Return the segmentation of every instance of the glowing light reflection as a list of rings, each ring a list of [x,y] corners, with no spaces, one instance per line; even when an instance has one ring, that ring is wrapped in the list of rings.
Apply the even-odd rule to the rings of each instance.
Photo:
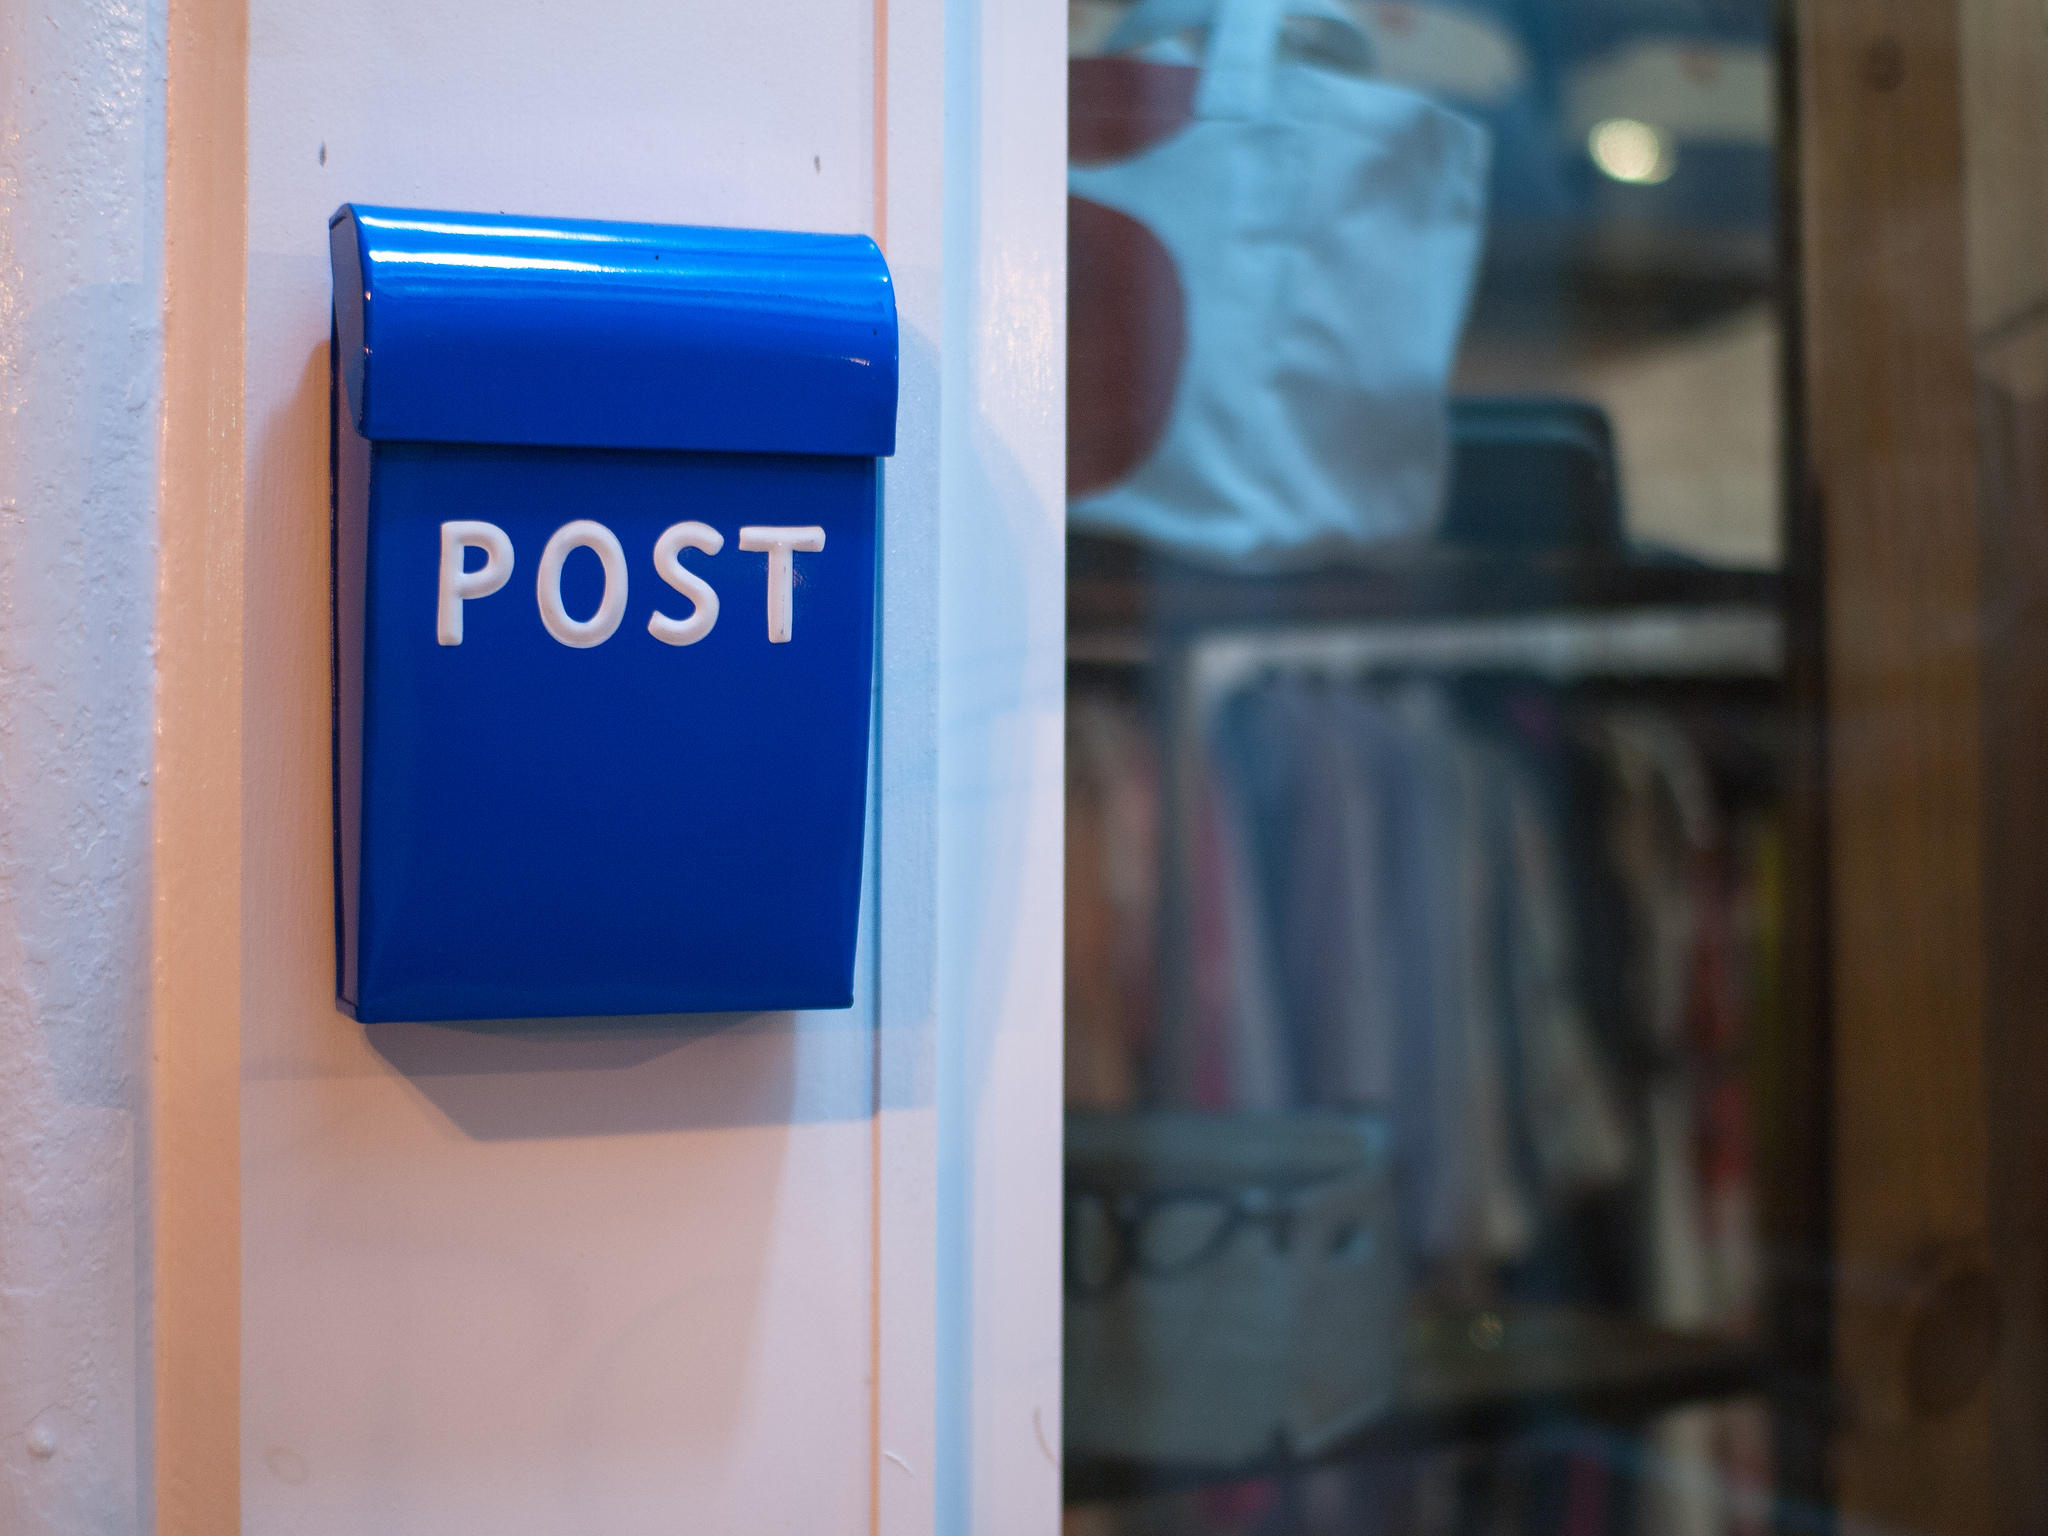
[[[630,274],[640,269],[594,262],[582,262],[563,259],[472,253],[398,251],[374,249],[369,252],[370,262],[397,265],[421,265],[514,270],[550,270],[595,273]]]
[[[549,228],[464,224],[411,220],[396,220],[374,215],[358,214],[358,221],[363,227],[457,236],[516,237],[612,244],[620,243],[619,237],[605,233]]]
[[[1619,118],[1602,121],[1593,128],[1588,139],[1589,155],[1606,176],[1629,185],[1656,185],[1668,180],[1676,169],[1676,151],[1667,135],[1654,126],[1634,119]]]

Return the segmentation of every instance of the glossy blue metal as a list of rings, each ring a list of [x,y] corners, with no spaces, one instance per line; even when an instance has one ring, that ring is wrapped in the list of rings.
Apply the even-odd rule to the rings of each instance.
[[[897,390],[897,330],[891,274],[872,239],[854,236],[550,219],[344,205],[329,222],[342,383],[355,429],[369,439],[596,447],[865,455],[892,454]]]
[[[893,437],[894,319],[868,371],[822,355],[835,325],[825,281],[787,277],[804,237],[669,229],[662,252],[722,244],[727,267],[718,304],[693,309],[681,285],[620,259],[580,273],[556,302],[536,295],[530,267],[465,260],[447,286],[353,268],[354,239],[337,239],[333,430],[337,994],[363,1022],[612,1015],[848,1006],[851,1001],[863,853],[874,637],[878,474],[873,448]],[[535,584],[549,537],[578,518],[609,528],[625,554],[626,614],[611,638],[583,648],[557,640],[542,620]],[[443,523],[486,521],[510,537],[514,569],[501,589],[466,601],[459,645],[437,633]],[[718,622],[697,644],[667,645],[648,631],[652,614],[687,617],[693,602],[658,576],[652,551],[663,530],[683,520],[709,524],[725,546],[683,562],[718,594]],[[795,555],[791,638],[770,642],[768,555],[738,548],[743,525],[823,528],[824,549]],[[744,385],[668,418],[634,403],[626,380],[671,372],[701,380],[716,350]],[[599,609],[605,581],[599,556],[579,548],[561,568],[563,606],[579,620]],[[820,266],[869,271],[866,303],[889,292],[879,261],[834,238]],[[616,228],[517,221],[525,243],[482,252],[524,259],[566,231]],[[335,230],[370,227],[371,210],[345,211]],[[690,447],[647,446],[656,423]],[[509,375],[480,395],[490,358]],[[890,381],[884,417],[870,386]],[[742,270],[751,239],[763,268]],[[750,291],[765,317],[744,314]]]

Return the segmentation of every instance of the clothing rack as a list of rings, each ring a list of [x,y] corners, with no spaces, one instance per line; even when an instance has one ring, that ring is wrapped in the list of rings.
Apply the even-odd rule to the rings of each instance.
[[[1164,645],[1132,645],[1138,635],[1101,636],[1087,659],[1095,664],[1157,666],[1165,686],[1167,752],[1163,762],[1166,893],[1162,906],[1163,1016],[1178,1021],[1189,1017],[1192,916],[1184,903],[1196,813],[1191,796],[1206,723],[1229,694],[1262,675],[1285,670],[1348,678],[1403,675],[1521,677],[1557,685],[1587,682],[1775,684],[1784,676],[1786,640],[1782,615],[1775,605],[1754,600],[1599,608],[1542,607],[1510,613],[1350,617],[1300,625],[1238,624],[1182,626]],[[1098,644],[1109,638],[1125,641],[1127,652]]]
[[[1560,684],[1595,678],[1626,680],[1739,679],[1774,681],[1783,676],[1784,624],[1776,611],[1761,607],[1721,606],[1686,610],[1668,608],[1596,613],[1541,613],[1486,618],[1361,622],[1298,628],[1224,631],[1199,636],[1190,644],[1188,662],[1198,717],[1238,686],[1267,671],[1288,668],[1348,677],[1380,672],[1499,673],[1534,677]]]
[[[1512,682],[1624,695],[1641,686],[1649,699],[1726,700],[1739,712],[1766,706],[1786,677],[1788,639],[1777,575],[1589,553],[1498,556],[1485,551],[1425,550],[1404,563],[1276,576],[1233,576],[1190,568],[1133,547],[1078,537],[1070,542],[1069,663],[1128,700],[1133,682],[1156,748],[1159,843],[1157,1021],[1176,1051],[1194,1040],[1194,852],[1205,733],[1220,706],[1242,690],[1280,673],[1337,683],[1409,680]],[[1751,1342],[1677,1334],[1626,1314],[1586,1313],[1571,1321],[1585,1330],[1538,1387],[1523,1346],[1484,1357],[1513,1367],[1520,1386],[1500,1393],[1461,1366],[1443,1417],[1400,1402],[1356,1442],[1317,1455],[1317,1463],[1369,1460],[1410,1447],[1507,1435],[1536,1399],[1638,1424],[1664,1409],[1754,1389],[1762,1378],[1761,1355]],[[1222,1481],[1258,1469],[1157,1467],[1082,1461],[1066,1470],[1070,1501]],[[1597,1404],[1579,1395],[1610,1376],[1595,1362],[1612,1357],[1646,1368],[1662,1349],[1694,1351],[1700,1371],[1651,1372],[1627,1394]],[[1407,1374],[1421,1380],[1433,1371],[1431,1350],[1413,1345]],[[1471,1418],[1478,1405],[1498,1402],[1507,1415],[1498,1423]],[[1443,1337],[1461,1345],[1470,1329],[1458,1322]],[[1155,1066],[1176,1073],[1178,1065],[1162,1055]],[[1300,1470],[1277,1457],[1271,1471]],[[1539,1328],[1562,1326],[1546,1311]]]

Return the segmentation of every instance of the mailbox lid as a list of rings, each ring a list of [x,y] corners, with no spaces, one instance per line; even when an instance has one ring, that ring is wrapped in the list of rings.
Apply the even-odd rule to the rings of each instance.
[[[863,236],[549,219],[344,205],[330,221],[340,373],[355,429],[371,440],[878,456],[893,453],[897,389],[897,331],[892,279],[877,245]]]

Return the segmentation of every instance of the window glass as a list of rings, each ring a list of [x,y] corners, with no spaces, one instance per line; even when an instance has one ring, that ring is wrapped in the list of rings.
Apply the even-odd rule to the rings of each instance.
[[[1769,0],[1075,0],[1071,7],[1065,1446],[1068,1535],[1511,1530],[1713,1532],[1758,1529],[1818,1483],[1806,1420],[1788,1408],[1772,1284],[1781,1225],[1823,1173],[1797,1086],[1802,1036],[1788,998],[1793,811],[1786,596],[1786,319],[1795,297],[1782,264],[1779,22]]]

